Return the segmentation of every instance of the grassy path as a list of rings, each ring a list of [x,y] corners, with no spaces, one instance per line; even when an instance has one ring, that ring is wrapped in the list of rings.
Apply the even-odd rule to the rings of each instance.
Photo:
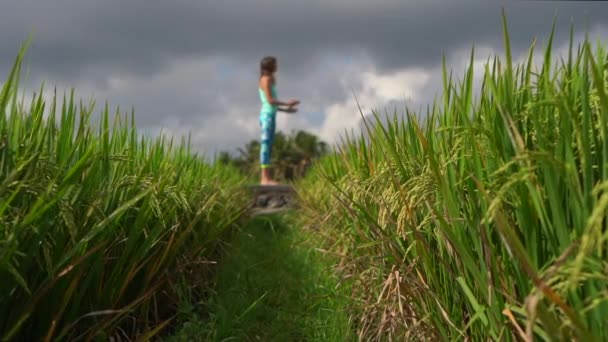
[[[336,282],[331,273],[330,262],[314,250],[315,233],[295,228],[287,223],[282,216],[256,217],[235,237],[229,255],[219,267],[216,290],[206,308],[210,316],[203,324],[202,320],[186,323],[172,340],[187,341],[345,341],[350,340],[348,318],[344,310],[346,298],[335,290]]]

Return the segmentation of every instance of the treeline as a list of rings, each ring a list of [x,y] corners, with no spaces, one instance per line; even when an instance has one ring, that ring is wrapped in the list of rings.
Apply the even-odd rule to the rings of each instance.
[[[272,166],[274,178],[279,181],[285,181],[297,179],[304,176],[314,160],[326,155],[329,151],[328,144],[315,135],[306,131],[300,130],[286,134],[280,131],[275,134],[275,139],[272,148]],[[216,161],[221,164],[226,165],[230,164],[246,175],[256,177],[259,173],[259,161],[260,141],[253,139],[242,147],[237,149],[237,154],[234,155],[227,151],[223,151],[218,154]]]

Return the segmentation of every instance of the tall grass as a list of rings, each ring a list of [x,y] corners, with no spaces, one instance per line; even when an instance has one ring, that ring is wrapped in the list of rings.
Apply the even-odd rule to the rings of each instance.
[[[443,102],[429,109],[424,124],[408,110],[406,120],[394,116],[385,120],[378,114],[366,121],[370,141],[347,135],[340,153],[317,165],[316,172],[300,186],[309,218],[324,228],[333,227],[348,277],[355,277],[357,328],[361,339],[500,340],[557,340],[598,341],[608,336],[608,264],[606,257],[608,190],[608,59],[603,45],[594,49],[587,38],[576,50],[571,32],[569,55],[555,62],[552,52],[553,28],[539,71],[533,67],[534,44],[525,63],[513,63],[506,20],[503,14],[506,59],[494,58],[487,63],[478,100],[473,99],[473,57],[462,81],[456,81],[443,65]]]
[[[195,263],[200,263],[213,254],[219,237],[240,215],[245,205],[240,187],[242,180],[237,172],[227,167],[211,166],[193,154],[186,139],[177,144],[163,136],[155,139],[140,137],[135,128],[134,118],[117,113],[111,123],[108,106],[103,109],[98,128],[91,124],[94,106],[75,103],[73,93],[62,101],[55,96],[49,101],[36,94],[28,107],[18,100],[19,78],[25,47],[19,55],[13,69],[0,94],[0,282],[0,340],[72,340],[114,335],[149,337],[163,329],[170,321],[175,300],[171,284]]]

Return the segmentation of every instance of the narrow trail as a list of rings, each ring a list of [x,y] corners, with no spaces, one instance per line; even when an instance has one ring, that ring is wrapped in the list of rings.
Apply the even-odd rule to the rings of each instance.
[[[349,323],[345,308],[348,298],[335,289],[337,281],[332,275],[331,262],[315,250],[315,233],[294,226],[285,214],[253,217],[235,237],[223,262],[219,266],[215,291],[206,306],[208,317],[205,321],[190,322],[183,327],[171,341],[352,341],[349,331]]]

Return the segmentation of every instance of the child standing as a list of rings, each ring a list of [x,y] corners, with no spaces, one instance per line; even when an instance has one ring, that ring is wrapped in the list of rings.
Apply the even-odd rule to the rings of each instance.
[[[299,100],[290,100],[286,102],[280,102],[277,98],[275,74],[277,70],[277,58],[270,56],[262,58],[260,66],[261,72],[259,83],[259,94],[262,105],[260,113],[261,139],[260,146],[261,185],[274,185],[279,184],[271,178],[270,173],[271,154],[275,131],[276,119],[277,110],[288,113],[293,113],[297,112],[296,106],[299,104]]]

